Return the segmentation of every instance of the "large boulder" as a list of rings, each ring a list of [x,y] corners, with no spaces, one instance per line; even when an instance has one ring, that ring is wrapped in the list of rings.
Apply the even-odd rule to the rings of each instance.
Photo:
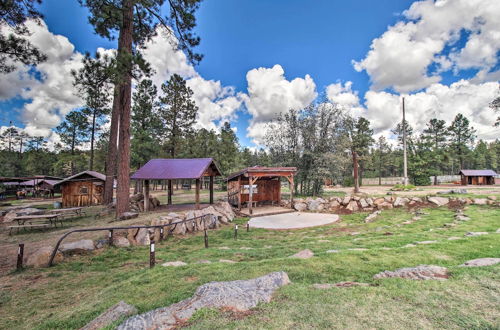
[[[40,248],[33,253],[27,258],[26,263],[27,266],[36,267],[34,268],[48,267],[48,263],[50,259],[51,255],[53,251],[53,248],[49,246],[45,246]],[[53,262],[55,264],[62,262],[64,258],[62,253],[59,251],[57,251]]]
[[[342,201],[342,205],[347,206],[351,201],[351,196],[345,196]]]
[[[438,280],[446,280],[449,276],[447,268],[438,266],[430,265],[420,265],[416,267],[398,269],[394,271],[384,271],[380,273],[373,276],[374,279],[393,278],[400,278],[416,280],[429,280],[433,279]]]
[[[321,198],[319,198],[309,201],[307,206],[310,211],[321,211],[324,209],[324,205],[323,204],[327,202]]]
[[[135,314],[138,312],[134,306],[127,304],[123,300],[112,306],[101,314],[96,318],[85,326],[79,330],[98,330],[104,328],[121,319],[121,318]]]
[[[332,210],[339,208],[341,204],[335,199],[333,200],[329,203],[329,209]]]
[[[371,205],[365,200],[367,199],[361,198],[359,201],[361,208],[363,208],[364,209],[369,207]]]
[[[122,236],[113,235],[113,245],[117,247],[128,247],[131,245],[128,239]]]
[[[350,211],[355,212],[359,210],[358,204],[355,200],[351,200],[347,205],[345,208]]]
[[[444,197],[429,197],[428,200],[428,202],[433,204],[437,206],[443,206],[448,204],[449,203],[449,199]]]
[[[470,260],[461,265],[461,266],[466,267],[474,267],[489,266],[494,265],[500,263],[500,258],[481,258],[477,259]]]
[[[303,202],[295,202],[294,205],[294,209],[300,212],[307,210],[307,204]]]
[[[229,203],[225,201],[221,201],[213,205],[216,210],[224,215],[228,222],[232,222],[234,220],[235,216],[233,209]]]
[[[409,201],[409,199],[407,198],[400,197],[396,197],[396,198],[393,204],[394,207],[404,207]]]
[[[140,228],[134,238],[135,240],[136,241],[132,244],[135,245],[139,245],[146,246],[151,244],[151,240],[150,238],[151,234],[150,229],[146,228]]]
[[[94,250],[95,250],[94,242],[92,240],[88,239],[83,239],[85,240],[81,240],[69,243],[62,244],[59,248],[59,252],[60,251],[65,254],[78,254],[90,252]]]
[[[202,308],[222,308],[239,311],[247,311],[252,308],[256,307],[259,303],[269,303],[275,291],[280,287],[290,283],[288,276],[285,272],[275,272],[254,279],[246,280],[239,280],[227,282],[211,282],[200,286],[192,297],[170,306],[153,310],[130,318],[116,328],[122,330],[153,329],[171,329],[176,328],[179,324],[187,320],[198,310]]]
[[[480,205],[487,205],[488,201],[486,198],[474,198],[473,200],[473,204]]]

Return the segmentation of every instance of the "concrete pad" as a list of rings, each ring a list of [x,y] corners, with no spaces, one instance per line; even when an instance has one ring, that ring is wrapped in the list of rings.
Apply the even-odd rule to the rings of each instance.
[[[273,229],[295,229],[319,226],[329,224],[339,221],[339,216],[335,214],[308,213],[298,212],[294,212],[292,213],[271,215],[252,218],[249,222],[250,227],[256,228]]]

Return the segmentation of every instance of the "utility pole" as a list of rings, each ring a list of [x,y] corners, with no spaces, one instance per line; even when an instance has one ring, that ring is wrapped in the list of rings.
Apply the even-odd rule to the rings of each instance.
[[[402,104],[403,120],[402,124],[403,132],[403,148],[404,176],[403,183],[404,185],[408,185],[407,163],[407,155],[406,136],[406,129],[405,110],[405,99],[403,96],[402,100]]]

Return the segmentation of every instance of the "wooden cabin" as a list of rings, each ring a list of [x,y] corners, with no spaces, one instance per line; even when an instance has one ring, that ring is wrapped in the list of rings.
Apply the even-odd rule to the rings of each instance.
[[[195,203],[196,209],[200,209],[200,198],[201,180],[205,177],[209,177],[209,203],[213,205],[214,197],[214,177],[222,175],[214,159],[212,158],[193,158],[191,159],[153,159],[149,161],[132,175],[130,179],[143,181],[143,189],[145,205],[145,211],[148,211],[149,203],[149,186],[151,180],[166,180],[168,189],[167,198],[167,204],[172,205],[172,180],[195,180]]]
[[[227,177],[228,187],[228,199],[229,203],[241,210],[242,205],[247,205],[249,214],[253,214],[253,208],[262,205],[279,205],[281,201],[281,178],[283,177],[287,179],[290,189],[290,201],[293,202],[294,175],[298,170],[294,167],[270,167],[254,166],[242,170]]]
[[[62,200],[62,208],[73,207],[78,207],[95,205],[99,205],[103,203],[104,186],[105,180],[105,175],[94,171],[84,171],[56,183],[56,186],[61,186]]]
[[[461,177],[461,185],[495,185],[495,177],[497,174],[492,170],[461,170],[459,173]]]

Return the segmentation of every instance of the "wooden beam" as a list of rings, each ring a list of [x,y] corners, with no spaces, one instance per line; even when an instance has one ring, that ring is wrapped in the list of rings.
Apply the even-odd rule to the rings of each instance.
[[[150,189],[149,180],[144,180],[143,188],[144,202],[144,212],[148,212],[149,210],[149,201]]]
[[[167,180],[167,185],[168,185],[167,189],[168,193],[167,192],[168,198],[167,204],[169,205],[172,205],[172,180]]]
[[[214,176],[210,176],[209,179],[209,203],[212,204],[214,203]]]
[[[253,198],[253,178],[250,174],[249,179],[249,200],[248,204],[249,210],[249,214],[253,214],[252,206]]]
[[[199,210],[200,208],[200,179],[196,179],[196,183],[195,184],[196,188],[195,197],[196,205],[196,209]]]
[[[289,177],[286,178],[289,180],[290,198],[290,205],[293,210],[293,202],[294,184],[294,179],[293,175]]]
[[[241,211],[241,198],[242,200],[241,195],[242,190],[241,183],[241,176],[239,176],[238,179],[238,196],[237,194],[238,202],[238,210]]]

